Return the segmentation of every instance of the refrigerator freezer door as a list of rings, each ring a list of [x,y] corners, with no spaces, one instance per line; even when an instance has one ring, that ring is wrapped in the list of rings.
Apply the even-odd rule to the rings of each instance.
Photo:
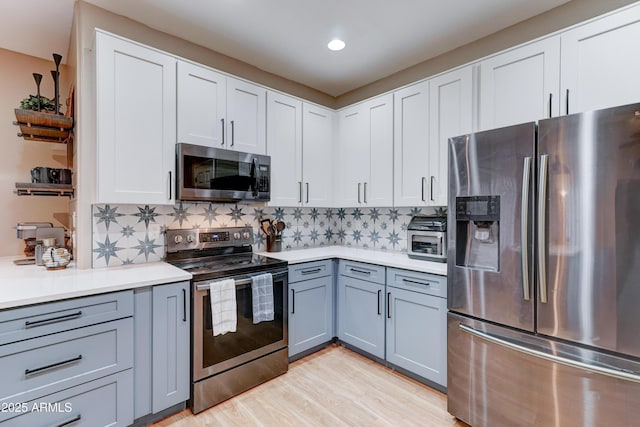
[[[448,318],[448,412],[472,426],[622,426],[637,425],[640,414],[638,399],[640,392],[640,363],[548,340],[449,313]]]
[[[640,244],[638,240],[640,233],[640,104],[626,106],[541,121],[539,125],[539,154],[548,160],[547,175],[540,175],[548,185],[539,188],[539,195],[546,204],[546,209],[538,223],[546,222],[546,229],[540,228],[539,251],[546,263],[538,264],[544,267],[540,272],[539,279],[546,279],[546,304],[541,297],[537,311],[538,333],[640,357],[640,347],[637,326],[640,322]]]
[[[534,331],[533,288],[533,203],[534,173],[533,166],[536,129],[535,122],[449,139],[448,293],[448,305],[450,310],[528,331]],[[495,214],[499,210],[499,221],[495,221]]]

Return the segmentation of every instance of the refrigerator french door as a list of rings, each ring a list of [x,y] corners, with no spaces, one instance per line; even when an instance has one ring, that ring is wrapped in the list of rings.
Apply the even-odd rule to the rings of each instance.
[[[640,236],[640,104],[550,119],[450,139],[448,297],[448,410],[471,425],[633,425],[640,416],[640,334],[637,329],[640,319]]]

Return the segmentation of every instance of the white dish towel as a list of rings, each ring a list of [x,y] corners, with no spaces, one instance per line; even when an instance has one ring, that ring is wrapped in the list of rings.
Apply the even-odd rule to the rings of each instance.
[[[253,323],[256,324],[263,321],[270,321],[274,320],[274,307],[273,284],[273,278],[271,273],[265,273],[256,276],[252,276],[252,297],[253,319]]]
[[[209,285],[210,289],[210,297],[212,318],[213,336],[224,334],[228,332],[236,332],[237,328],[237,309],[235,283],[234,279],[226,279],[224,280],[211,282]]]

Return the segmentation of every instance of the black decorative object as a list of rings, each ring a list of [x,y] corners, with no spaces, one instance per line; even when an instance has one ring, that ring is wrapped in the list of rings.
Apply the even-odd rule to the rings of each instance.
[[[33,76],[37,86],[37,111],[41,111],[41,103],[40,88],[40,84],[42,79],[42,75],[37,73],[33,73]]]
[[[51,72],[54,79],[55,101],[55,114],[59,114],[59,103],[60,99],[59,92],[59,66],[61,62],[62,56],[58,54],[54,53],[53,58],[56,66],[56,70]]]

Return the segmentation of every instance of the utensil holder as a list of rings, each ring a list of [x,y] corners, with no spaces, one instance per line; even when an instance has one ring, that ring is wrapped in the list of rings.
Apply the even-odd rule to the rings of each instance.
[[[272,235],[267,235],[267,241],[266,239],[267,245],[267,252],[280,252],[282,249],[282,239],[281,235],[274,236]]]

